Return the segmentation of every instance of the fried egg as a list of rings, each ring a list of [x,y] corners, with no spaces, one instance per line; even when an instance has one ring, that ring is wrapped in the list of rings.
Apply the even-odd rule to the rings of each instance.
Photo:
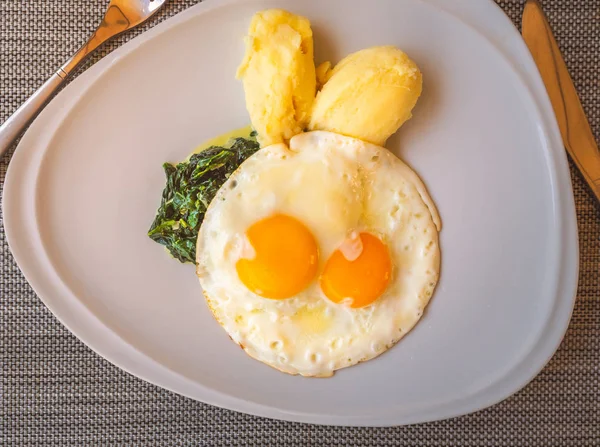
[[[197,255],[197,273],[208,304],[215,317],[232,339],[254,358],[286,373],[328,378],[337,370],[377,357],[409,332],[421,317],[438,281],[440,262],[438,239],[440,223],[436,209],[420,179],[407,165],[386,149],[360,140],[325,131],[314,131],[293,136],[289,145],[278,144],[263,148],[243,163],[222,187],[209,207],[199,233]]]

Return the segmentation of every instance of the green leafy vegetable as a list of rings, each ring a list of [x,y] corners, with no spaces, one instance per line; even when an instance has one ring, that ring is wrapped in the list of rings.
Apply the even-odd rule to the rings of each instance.
[[[207,209],[219,189],[240,164],[260,148],[256,138],[256,133],[252,132],[249,138],[234,138],[225,147],[213,146],[191,156],[189,160],[175,165],[168,163],[163,165],[167,180],[163,191],[161,203],[154,221],[148,233],[149,238],[166,247],[171,254],[182,263],[196,263],[196,242],[199,229]]]

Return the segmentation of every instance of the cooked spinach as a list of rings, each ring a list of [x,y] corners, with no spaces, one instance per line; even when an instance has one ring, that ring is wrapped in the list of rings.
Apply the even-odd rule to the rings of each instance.
[[[187,161],[176,164],[166,163],[163,166],[166,176],[166,185],[163,191],[161,203],[154,221],[147,234],[151,239],[167,248],[171,255],[183,263],[196,263],[196,242],[199,229],[207,209],[219,189],[240,164],[260,148],[256,138],[256,133],[252,132],[249,138],[234,138],[225,147],[213,146],[193,155]]]

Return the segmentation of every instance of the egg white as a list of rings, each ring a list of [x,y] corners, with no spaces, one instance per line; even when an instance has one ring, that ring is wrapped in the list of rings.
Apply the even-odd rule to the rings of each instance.
[[[207,301],[215,317],[232,339],[251,356],[285,373],[324,377],[331,376],[335,370],[374,358],[385,351],[411,330],[420,318],[432,295],[439,277],[440,257],[438,238],[440,223],[436,209],[422,182],[412,170],[385,148],[330,132],[318,131],[299,134],[291,139],[290,147],[280,144],[264,148],[244,162],[222,187],[208,209],[198,237],[197,273]],[[235,266],[238,259],[249,256],[245,232],[253,223],[276,213],[288,214],[303,222],[314,235],[320,249],[319,272],[331,254],[344,242],[350,231],[367,231],[379,237],[388,246],[393,266],[392,279],[384,294],[369,306],[357,309],[331,302],[321,291],[317,276],[307,289],[291,298],[283,300],[266,299],[249,291],[239,279]]]

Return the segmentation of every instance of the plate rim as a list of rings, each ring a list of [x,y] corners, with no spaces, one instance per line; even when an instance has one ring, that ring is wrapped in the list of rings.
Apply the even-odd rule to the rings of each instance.
[[[546,353],[527,374],[523,374],[517,386],[507,393],[500,390],[483,404],[469,405],[464,403],[455,411],[441,411],[430,417],[403,418],[400,422],[393,415],[387,418],[364,416],[358,417],[326,415],[288,411],[251,402],[216,392],[186,378],[151,359],[111,331],[87,309],[78,309],[92,319],[85,324],[97,325],[96,330],[109,332],[117,339],[113,342],[125,346],[130,355],[138,355],[129,367],[124,366],[123,355],[87,342],[92,338],[77,329],[57,304],[56,300],[38,292],[43,286],[27,257],[17,245],[17,223],[10,215],[18,215],[13,210],[19,207],[13,190],[17,191],[25,176],[19,178],[18,167],[26,167],[36,155],[44,155],[45,151],[40,152],[39,147],[48,142],[60,127],[62,120],[102,75],[121,59],[155,37],[197,16],[218,8],[246,0],[206,0],[170,18],[120,47],[77,78],[46,108],[21,140],[12,158],[5,178],[2,209],[7,240],[16,262],[36,293],[59,321],[95,352],[120,368],[147,381],[180,394],[221,407],[265,417],[318,424],[384,426],[432,421],[465,414],[485,408],[502,400],[525,386],[546,365],[558,347],[566,331],[575,300],[579,266],[576,218],[570,175],[566,157],[554,115],[542,81],[530,55],[522,51],[525,45],[511,21],[493,1],[464,0],[459,6],[492,15],[490,6],[494,8],[495,21],[509,25],[513,32],[506,32],[521,53],[523,65],[520,69],[498,45],[490,42],[509,62],[529,91],[545,127],[542,134],[547,140],[546,146],[554,168],[557,182],[554,186],[555,205],[563,208],[559,224],[563,237],[560,242],[563,259],[576,260],[574,267],[561,269],[557,283],[564,291],[565,298],[555,297],[553,309],[542,332],[547,331],[551,321],[558,325],[551,343],[537,340],[536,347]],[[440,5],[451,1],[439,0],[418,0],[424,3],[435,4],[480,34],[484,39],[491,40],[482,31]],[[150,378],[135,367],[139,362],[155,368],[163,379]],[[166,382],[169,375],[175,375],[179,382],[179,387]],[[37,152],[25,153],[28,146],[38,146]],[[555,309],[562,303],[562,309]]]

